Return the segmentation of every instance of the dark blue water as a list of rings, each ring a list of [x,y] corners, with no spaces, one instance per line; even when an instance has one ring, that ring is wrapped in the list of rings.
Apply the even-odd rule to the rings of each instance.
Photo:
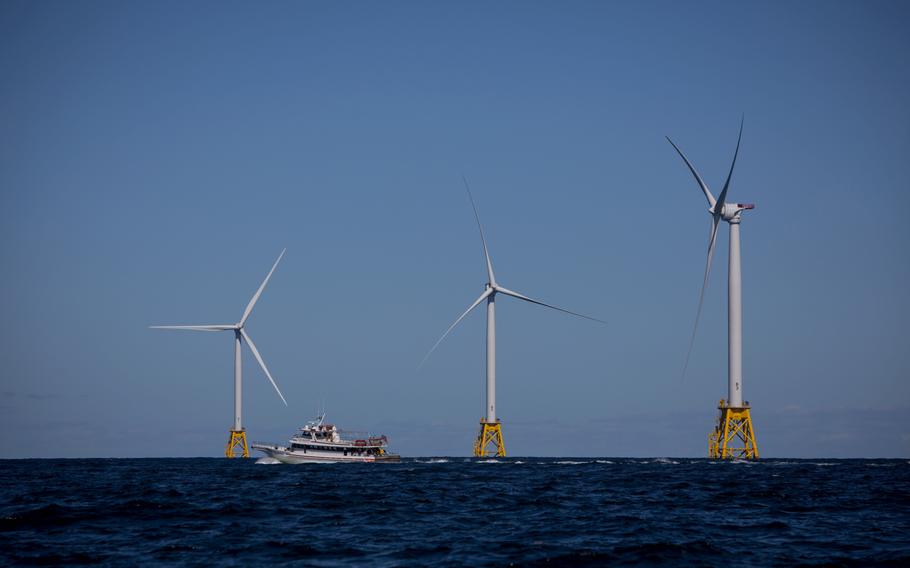
[[[253,460],[197,459],[0,460],[0,564],[233,564],[298,563],[302,565],[588,565],[621,564],[770,565],[817,564],[910,566],[910,460],[766,460],[756,463],[716,463],[705,460],[589,459],[518,458],[491,462],[454,458],[406,460],[399,464],[259,465]]]

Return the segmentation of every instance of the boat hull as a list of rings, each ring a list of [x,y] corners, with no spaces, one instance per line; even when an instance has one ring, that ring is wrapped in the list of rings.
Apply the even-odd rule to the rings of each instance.
[[[394,454],[372,455],[338,455],[340,452],[322,452],[310,450],[306,452],[294,451],[284,447],[261,444],[253,444],[252,449],[260,451],[282,463],[292,464],[313,463],[343,463],[348,462],[363,463],[386,462],[400,462],[400,456]]]

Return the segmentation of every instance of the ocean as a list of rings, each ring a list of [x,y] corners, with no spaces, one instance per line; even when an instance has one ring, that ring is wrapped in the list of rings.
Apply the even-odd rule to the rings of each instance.
[[[294,564],[304,566],[528,566],[647,565],[752,566],[783,565],[910,566],[910,460],[763,460],[756,463],[711,461],[702,459],[550,458],[498,459],[436,458],[405,459],[399,464],[350,464],[264,465],[253,459],[104,459],[0,460],[0,565],[223,565]]]

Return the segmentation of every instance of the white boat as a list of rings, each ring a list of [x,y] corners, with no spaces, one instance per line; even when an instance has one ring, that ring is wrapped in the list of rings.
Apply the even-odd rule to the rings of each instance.
[[[325,414],[323,413],[300,429],[289,441],[289,446],[283,446],[254,442],[251,447],[264,453],[269,457],[284,463],[320,463],[400,461],[400,456],[387,452],[388,439],[385,435],[377,436],[365,436],[353,439],[343,437],[343,432],[334,425],[325,423]]]

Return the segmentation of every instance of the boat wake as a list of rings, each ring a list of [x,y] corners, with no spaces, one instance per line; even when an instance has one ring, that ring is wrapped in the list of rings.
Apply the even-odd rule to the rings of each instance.
[[[259,465],[269,465],[282,464],[279,460],[269,457],[262,457],[257,459],[255,463]]]

